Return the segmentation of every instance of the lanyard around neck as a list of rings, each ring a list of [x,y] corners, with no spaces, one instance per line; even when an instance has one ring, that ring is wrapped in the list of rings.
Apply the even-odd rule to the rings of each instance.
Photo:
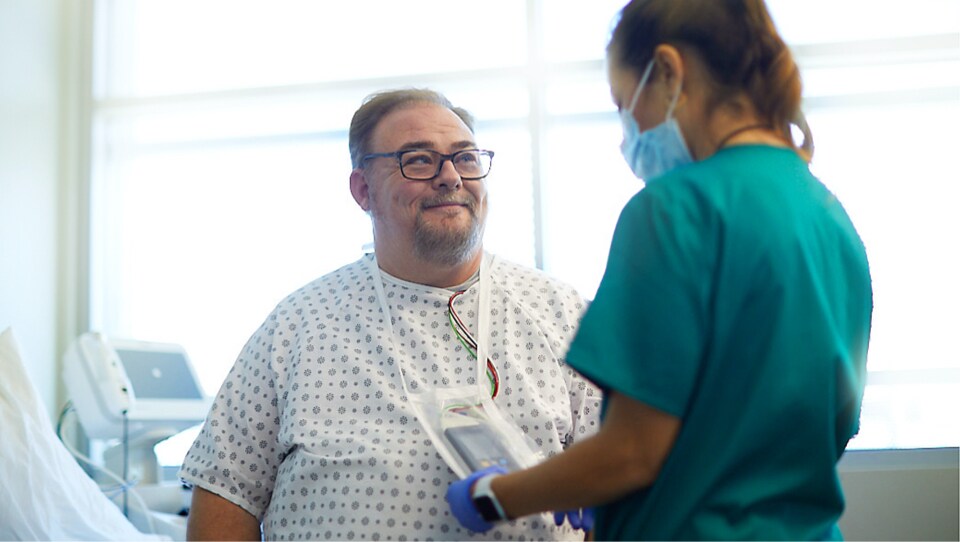
[[[476,360],[477,376],[476,381],[478,385],[483,382],[486,370],[487,348],[487,342],[489,337],[490,315],[490,268],[495,256],[484,253],[481,260],[479,276],[478,307],[478,324]],[[364,258],[363,260],[372,276],[377,297],[391,344],[396,346],[395,333],[390,310],[384,288],[383,277],[374,254],[370,260]],[[399,371],[403,389],[409,398],[410,394],[402,366]],[[402,362],[398,356],[398,364]]]

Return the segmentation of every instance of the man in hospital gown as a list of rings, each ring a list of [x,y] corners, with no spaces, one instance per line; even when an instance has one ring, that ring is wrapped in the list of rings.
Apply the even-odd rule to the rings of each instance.
[[[197,539],[260,539],[262,527],[266,539],[582,539],[582,535],[542,514],[506,523],[482,535],[465,530],[449,513],[444,497],[448,485],[457,479],[428,437],[403,391],[458,386],[479,386],[545,456],[554,454],[597,428],[600,394],[562,361],[586,303],[573,289],[541,273],[483,252],[482,237],[487,211],[486,177],[493,156],[476,145],[471,116],[431,90],[406,90],[381,93],[368,98],[354,116],[350,129],[351,191],[359,206],[372,217],[375,252],[305,285],[282,300],[246,344],[220,390],[202,431],[187,455],[180,476],[195,488],[187,536]],[[492,363],[485,376],[480,371],[466,334],[473,335]],[[489,313],[488,336],[478,334],[480,310]],[[466,327],[458,334],[448,303]],[[319,234],[316,249],[322,251],[323,235]]]

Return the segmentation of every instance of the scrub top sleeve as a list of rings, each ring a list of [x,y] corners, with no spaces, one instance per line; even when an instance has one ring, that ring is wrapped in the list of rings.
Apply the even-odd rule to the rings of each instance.
[[[616,391],[680,418],[685,409],[699,369],[707,334],[707,307],[713,266],[709,240],[705,234],[713,227],[705,223],[713,213],[689,190],[680,190],[667,180],[656,184],[650,184],[630,201],[622,212],[614,234],[606,269],[595,299],[590,306],[567,356],[570,364],[604,389]]]

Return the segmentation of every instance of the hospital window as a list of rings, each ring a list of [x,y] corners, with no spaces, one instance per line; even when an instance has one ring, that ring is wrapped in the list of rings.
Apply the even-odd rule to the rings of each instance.
[[[190,353],[208,394],[214,393],[246,339],[284,294],[356,258],[371,239],[369,219],[355,205],[348,191],[349,160],[345,137],[351,114],[364,96],[383,87],[432,86],[475,113],[480,144],[497,152],[490,183],[491,209],[485,246],[505,257],[541,268],[594,295],[620,208],[641,187],[618,155],[621,127],[606,86],[603,54],[612,19],[624,0],[487,0],[483,3],[435,0],[323,2],[290,0],[280,2],[91,0],[93,98],[90,107],[90,326],[116,336],[179,343]],[[960,121],[960,1],[768,0],[776,21],[799,61],[805,82],[804,105],[818,145],[812,168],[845,204],[866,243],[874,277],[875,310],[862,429],[852,448],[957,446],[960,442],[960,350],[954,337],[960,328],[960,260],[956,256],[960,193],[955,157]]]

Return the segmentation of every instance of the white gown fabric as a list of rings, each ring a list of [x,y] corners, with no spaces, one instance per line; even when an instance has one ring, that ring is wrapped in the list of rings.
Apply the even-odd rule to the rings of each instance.
[[[397,363],[401,357],[409,388],[455,386],[476,383],[476,362],[459,343],[447,317],[447,303],[453,291],[409,283],[381,273],[395,336],[390,338],[368,265],[375,265],[370,255],[299,288],[279,304],[248,342],[220,390],[203,429],[187,455],[180,474],[183,480],[229,499],[262,520],[266,539],[410,540],[501,539],[581,539],[582,533],[554,526],[551,515],[533,516],[504,524],[482,535],[463,529],[450,514],[444,496],[455,476],[437,453],[404,396]],[[500,392],[494,401],[549,456],[599,428],[600,393],[561,361],[587,304],[573,289],[546,276],[542,272],[495,259],[491,266],[490,335],[485,346],[500,376]],[[477,329],[478,285],[475,281],[455,302],[456,310],[474,335]]]

